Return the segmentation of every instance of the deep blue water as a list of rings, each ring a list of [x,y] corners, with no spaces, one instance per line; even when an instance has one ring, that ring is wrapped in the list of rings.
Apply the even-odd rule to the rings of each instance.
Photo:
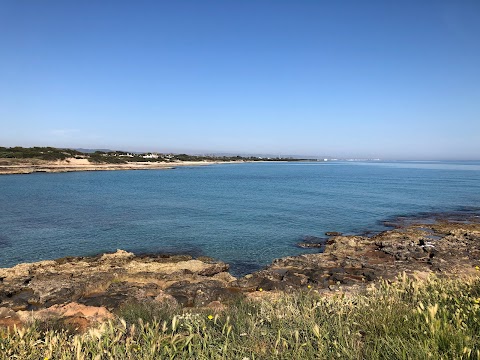
[[[326,231],[338,231],[346,233],[359,233],[369,230],[382,231],[382,221],[396,215],[453,211],[463,208],[480,209],[480,162],[329,162],[325,163],[261,163],[231,164],[163,170],[84,172],[0,176],[0,267],[12,266],[20,262],[95,254],[120,248],[136,252],[189,253],[195,255],[207,255],[228,262],[235,274],[245,273],[265,266],[275,258],[309,252],[294,245],[304,236],[323,236]]]

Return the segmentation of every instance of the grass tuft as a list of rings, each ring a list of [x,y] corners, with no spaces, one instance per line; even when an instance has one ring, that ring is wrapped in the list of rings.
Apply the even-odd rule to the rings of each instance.
[[[0,359],[20,358],[29,359],[164,359],[372,359],[480,359],[480,280],[461,281],[432,278],[422,282],[401,277],[392,285],[385,282],[361,294],[324,297],[312,290],[300,291],[294,294],[284,294],[273,300],[237,300],[222,312],[216,314],[206,310],[189,310],[147,303],[129,304],[120,310],[118,319],[104,324],[83,334],[76,334],[54,326],[39,328],[37,324],[21,329],[15,327],[12,331],[0,330]]]

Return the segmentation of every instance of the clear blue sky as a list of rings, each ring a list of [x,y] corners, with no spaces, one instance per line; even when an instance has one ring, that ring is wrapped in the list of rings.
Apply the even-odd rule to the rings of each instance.
[[[106,1],[0,0],[0,145],[76,147],[153,151],[294,154],[413,159],[480,159],[480,0],[366,1],[276,0]]]

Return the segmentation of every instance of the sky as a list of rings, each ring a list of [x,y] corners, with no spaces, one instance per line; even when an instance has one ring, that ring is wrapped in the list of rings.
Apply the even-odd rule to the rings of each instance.
[[[169,152],[303,155],[338,157],[400,159],[480,159],[480,0],[333,1],[313,0],[177,0],[173,1],[117,0],[80,1],[50,0],[0,0],[0,146],[45,146]]]

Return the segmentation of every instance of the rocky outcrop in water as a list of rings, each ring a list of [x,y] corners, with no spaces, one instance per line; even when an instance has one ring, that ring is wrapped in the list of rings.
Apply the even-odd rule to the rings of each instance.
[[[301,241],[297,243],[297,246],[303,248],[318,248],[323,250],[324,249],[327,242],[327,238],[322,238],[314,236],[304,236]]]
[[[248,293],[262,294],[270,290],[290,291],[300,289],[313,289],[321,292],[339,291],[352,291],[380,279],[393,279],[400,273],[415,276],[424,276],[428,273],[435,273],[441,276],[463,276],[480,275],[480,223],[471,221],[466,223],[458,222],[441,221],[427,224],[410,224],[372,236],[351,236],[333,235],[327,240],[315,238],[305,238],[306,242],[323,244],[323,253],[308,254],[277,259],[265,269],[237,279],[230,275],[227,264],[207,258],[194,259],[189,256],[146,255],[139,256],[120,250],[112,254],[105,254],[94,257],[75,257],[18,265],[11,268],[0,269],[0,325],[9,326],[34,318],[43,318],[50,315],[66,317],[78,327],[85,327],[90,322],[109,318],[111,311],[129,302],[148,301],[187,306],[220,308],[230,300]]]
[[[443,276],[455,275],[456,276],[478,274],[478,266],[480,266],[480,224],[471,222],[467,223],[449,222],[444,221],[432,224],[415,224],[384,232],[371,237],[361,236],[334,236],[329,239],[323,253],[302,255],[278,259],[265,269],[246,276],[236,281],[234,285],[246,290],[291,290],[301,288],[308,288],[336,290],[340,289],[347,290],[353,286],[358,287],[378,279],[393,279],[400,273],[404,272],[408,275],[434,273]]]

